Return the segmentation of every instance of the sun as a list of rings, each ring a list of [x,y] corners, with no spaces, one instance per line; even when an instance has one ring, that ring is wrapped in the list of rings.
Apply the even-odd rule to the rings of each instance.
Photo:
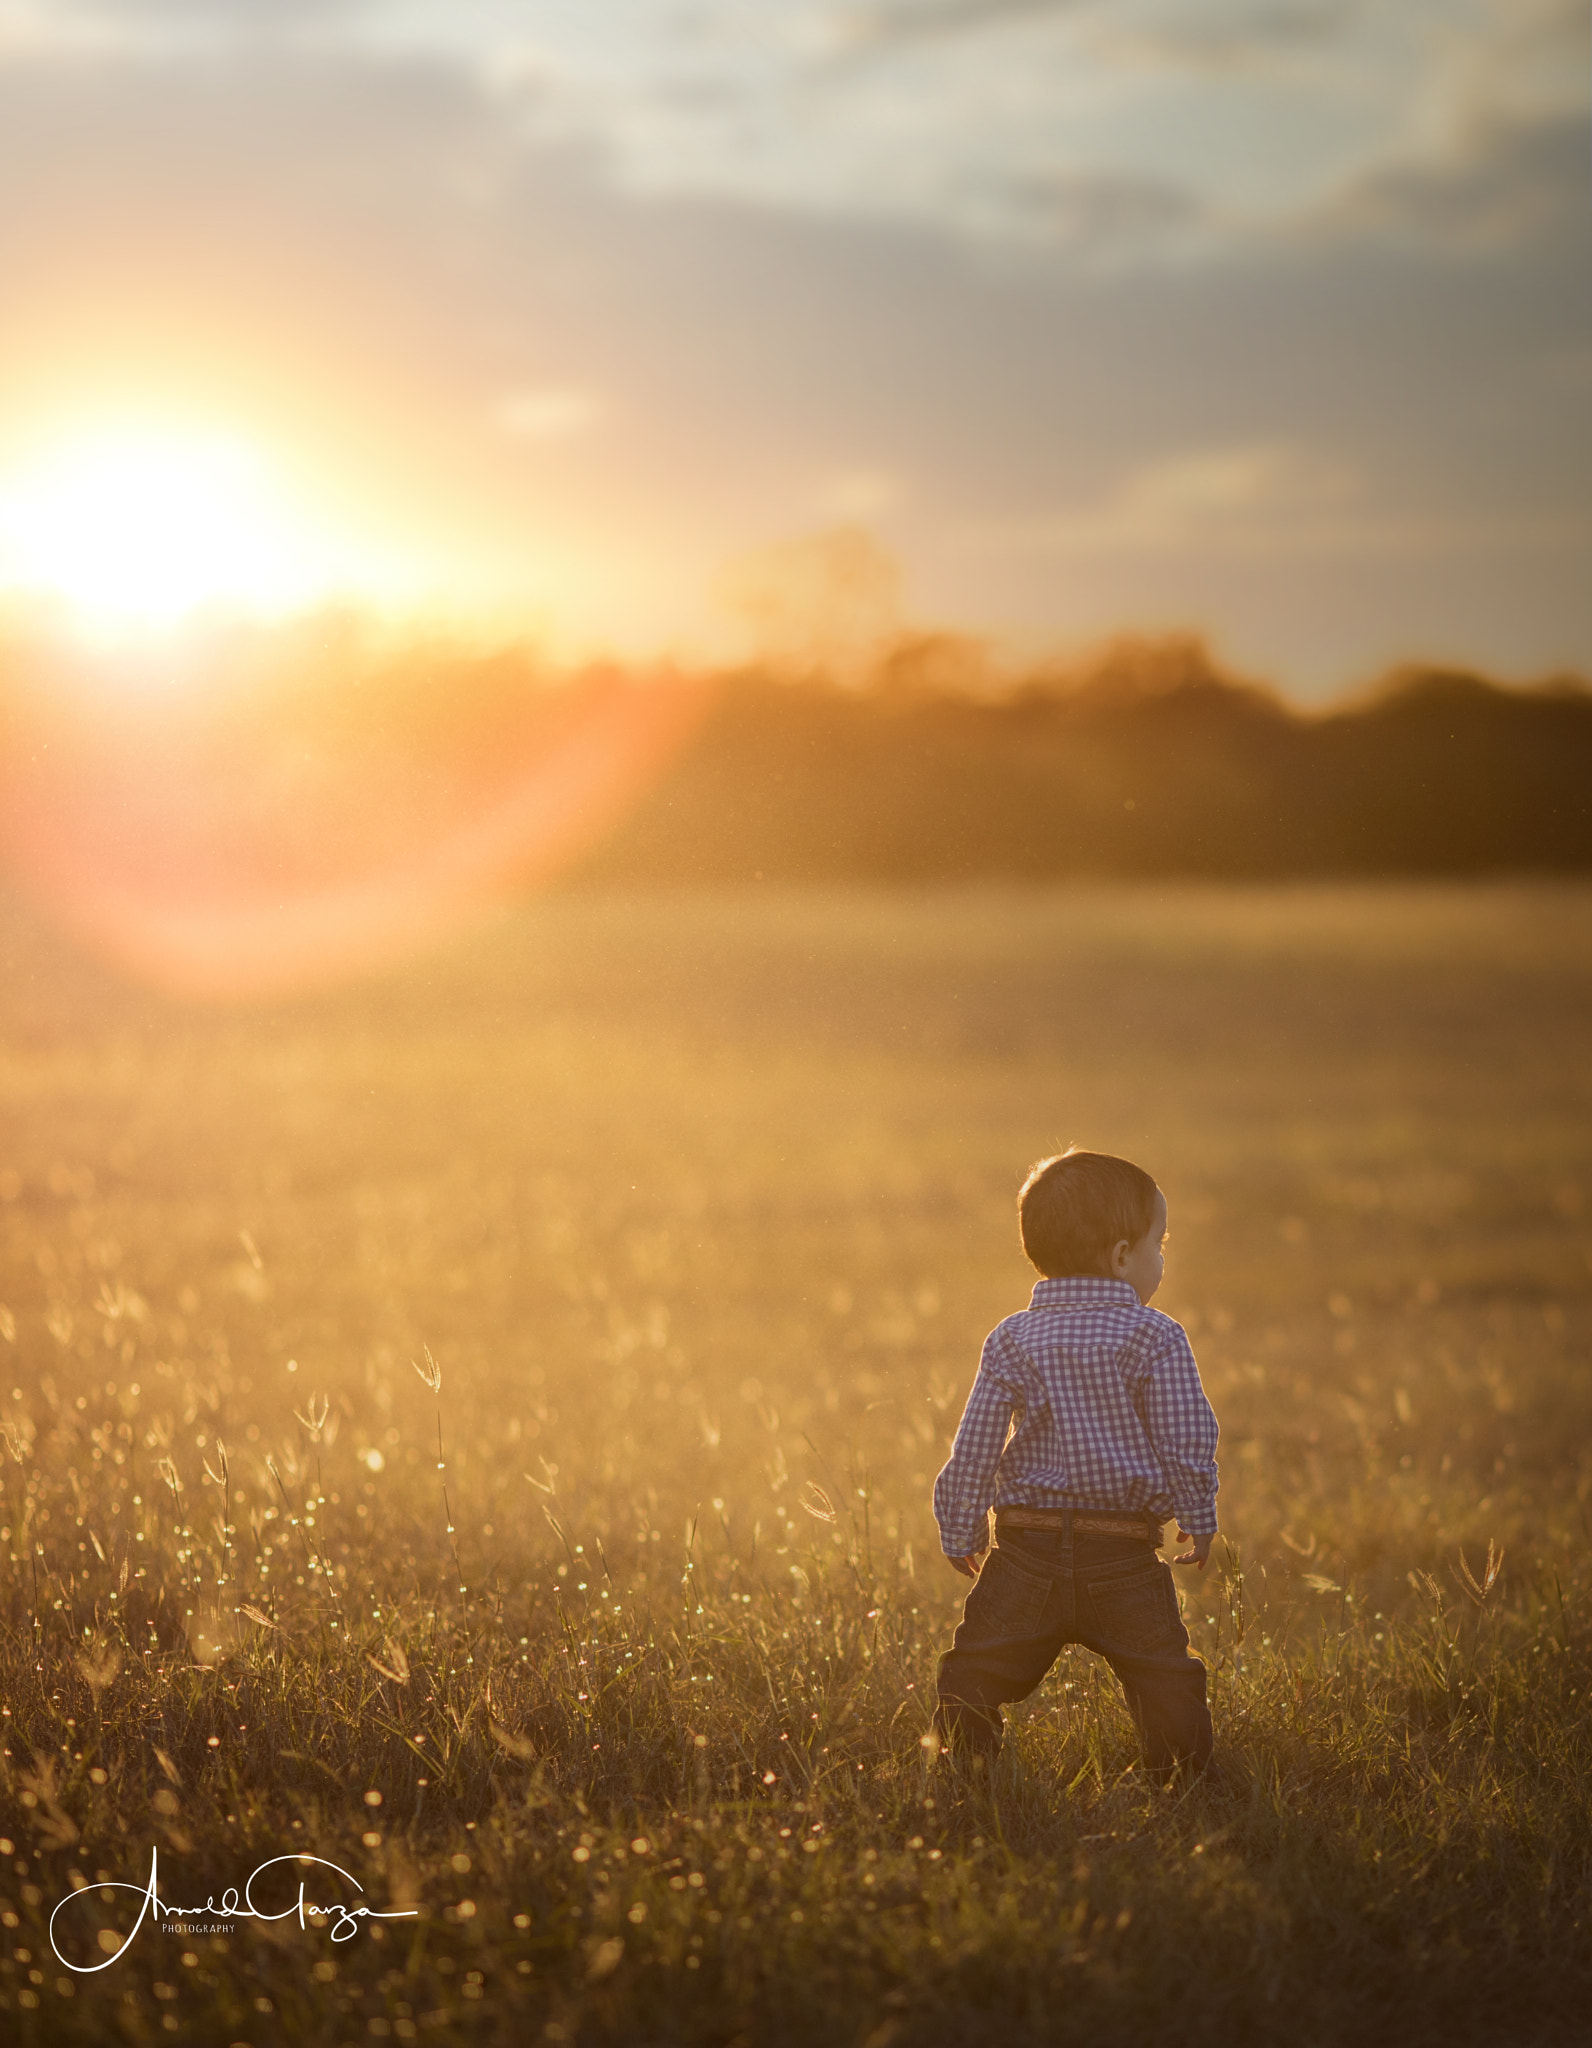
[[[59,441],[18,470],[0,477],[0,585],[60,599],[91,622],[169,624],[204,606],[225,605],[267,614],[285,613],[331,593],[344,564],[291,503],[273,466],[258,446],[236,434],[135,427],[94,431]]]

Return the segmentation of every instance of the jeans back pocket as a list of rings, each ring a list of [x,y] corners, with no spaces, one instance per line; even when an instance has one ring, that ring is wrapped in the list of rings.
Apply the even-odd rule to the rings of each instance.
[[[1007,1639],[1037,1634],[1052,1588],[1053,1578],[1017,1561],[1011,1552],[998,1548],[990,1552],[968,1601],[967,1614],[982,1634]]]
[[[1084,1568],[1080,1575],[1101,1641],[1130,1650],[1147,1651],[1173,1647],[1181,1636],[1186,1641],[1177,1610],[1175,1589],[1167,1565],[1150,1557],[1143,1562],[1117,1562]]]

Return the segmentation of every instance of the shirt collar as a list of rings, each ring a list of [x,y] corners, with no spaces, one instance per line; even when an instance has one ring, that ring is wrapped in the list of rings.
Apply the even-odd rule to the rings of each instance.
[[[1103,1306],[1109,1304],[1138,1305],[1138,1296],[1127,1280],[1089,1275],[1073,1275],[1040,1279],[1034,1286],[1030,1305],[1031,1309],[1066,1307]]]

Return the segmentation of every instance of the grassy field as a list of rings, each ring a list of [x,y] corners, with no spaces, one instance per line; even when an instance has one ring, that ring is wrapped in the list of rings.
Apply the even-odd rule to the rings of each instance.
[[[8,907],[0,924],[0,2031],[15,2043],[473,2041],[862,2048],[1112,2041],[1535,2042],[1583,2040],[1592,1985],[1592,1510],[1592,890],[1475,889],[564,897],[518,911],[379,984],[249,1011],[189,1011],[109,981]],[[928,1501],[988,1326],[1028,1298],[1012,1196],[1029,1161],[1072,1140],[1140,1158],[1170,1198],[1166,1308],[1189,1325],[1221,1423],[1223,1542],[1184,1597],[1211,1679],[1228,1790],[1162,1795],[1144,1782],[1110,1676],[1075,1651],[1022,1709],[992,1792],[939,1783],[921,1741],[960,1586],[939,1557]],[[162,1899],[193,1906],[301,1849],[352,1874],[308,1867],[305,1894],[415,1918],[163,1923],[92,1977],[62,1968],[48,1932],[74,1962],[106,1961],[132,1923],[156,1848]],[[255,1902],[281,1911],[300,1877],[279,1864]]]

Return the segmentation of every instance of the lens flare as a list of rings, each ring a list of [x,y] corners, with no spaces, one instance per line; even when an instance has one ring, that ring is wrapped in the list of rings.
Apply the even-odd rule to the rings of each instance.
[[[706,706],[704,685],[669,672],[637,674],[602,668],[558,679],[515,657],[450,658],[422,645],[399,667],[367,675],[358,667],[315,674],[309,653],[334,630],[312,620],[298,629],[260,628],[267,641],[282,641],[276,669],[255,674],[221,642],[202,641],[188,676],[151,689],[0,646],[0,866],[94,949],[142,977],[186,996],[246,1000],[340,979],[399,959],[499,897],[557,874],[594,848],[649,786]]]

